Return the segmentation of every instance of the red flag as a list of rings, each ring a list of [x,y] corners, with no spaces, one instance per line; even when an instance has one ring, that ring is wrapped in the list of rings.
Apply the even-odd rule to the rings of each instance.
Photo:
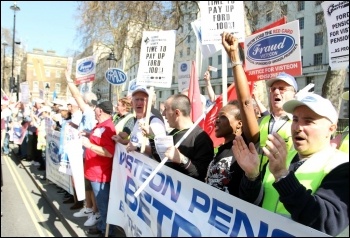
[[[196,65],[195,61],[192,61],[191,68],[190,77],[190,81],[188,93],[188,96],[190,100],[191,104],[191,118],[193,122],[196,122],[198,118],[202,115],[203,111],[203,106],[202,104],[200,92],[198,79],[196,69]]]
[[[215,122],[218,112],[221,110],[222,106],[222,95],[221,95],[216,99],[215,104],[211,110],[207,113],[206,117],[202,120],[200,124],[202,128],[206,131],[212,140],[213,141],[214,147],[218,147],[220,145],[224,142],[224,138],[217,138],[215,135]],[[235,91],[234,83],[232,83],[227,89],[227,99],[228,103],[229,101],[237,99],[236,90]],[[282,17],[282,18],[265,27],[258,30],[254,32],[254,34],[264,30],[278,26],[286,23],[286,17]],[[252,93],[253,87],[254,82],[250,82],[250,93]],[[243,49],[243,43],[240,43]]]

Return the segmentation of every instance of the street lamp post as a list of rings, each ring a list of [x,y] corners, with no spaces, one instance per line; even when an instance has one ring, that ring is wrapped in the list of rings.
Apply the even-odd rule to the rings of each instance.
[[[15,39],[16,23],[16,11],[20,11],[20,9],[17,5],[15,0],[13,5],[9,8],[14,11],[14,16],[13,33],[12,50],[12,70],[11,77],[14,81],[14,63],[15,47]],[[17,85],[17,101],[19,98],[18,94],[19,89]]]
[[[115,61],[116,61],[116,59],[113,51],[111,51],[108,58],[107,59],[109,62],[109,67],[110,69],[111,67],[111,63],[110,63],[112,60]],[[112,85],[113,84],[109,83],[109,101],[112,101],[111,94],[112,89]]]
[[[6,86],[5,81],[5,68],[6,68],[5,64],[5,60],[6,54],[5,56],[6,46],[9,45],[5,42],[2,43],[3,47],[3,52],[4,50],[3,57],[3,86],[5,90],[5,84]]]

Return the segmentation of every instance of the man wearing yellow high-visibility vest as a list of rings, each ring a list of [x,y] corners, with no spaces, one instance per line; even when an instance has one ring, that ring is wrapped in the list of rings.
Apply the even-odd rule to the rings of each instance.
[[[295,151],[287,150],[285,140],[276,133],[268,135],[268,141],[263,149],[269,160],[265,174],[260,176],[258,161],[258,155],[252,142],[248,147],[240,136],[233,142],[233,151],[238,163],[245,172],[246,176],[242,179],[240,197],[245,200],[261,206],[270,211],[290,218],[300,223],[333,236],[340,234],[349,224],[348,210],[349,206],[349,156],[333,147],[330,142],[332,134],[336,131],[338,118],[338,114],[330,101],[316,94],[309,93],[300,98],[286,102],[283,106],[284,110],[294,115],[291,127],[292,138]]]

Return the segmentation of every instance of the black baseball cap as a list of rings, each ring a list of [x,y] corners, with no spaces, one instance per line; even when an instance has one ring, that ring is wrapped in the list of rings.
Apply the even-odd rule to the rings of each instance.
[[[101,109],[106,113],[111,115],[113,112],[113,104],[109,101],[104,101],[99,103],[95,100],[91,100],[91,103],[97,107]]]

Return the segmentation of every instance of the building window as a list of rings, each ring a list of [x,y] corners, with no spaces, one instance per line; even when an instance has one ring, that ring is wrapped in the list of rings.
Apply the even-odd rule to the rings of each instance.
[[[305,1],[298,1],[298,11],[306,10],[305,9]]]
[[[39,82],[37,81],[33,81],[33,92],[39,92]]]
[[[175,76],[172,76],[172,83],[175,83]]]
[[[188,31],[191,31],[192,27],[191,28],[191,23],[186,24],[188,25]]]
[[[271,21],[272,17],[272,13],[270,12],[266,14],[266,22],[267,22]]]
[[[48,69],[45,70],[45,75],[46,77],[50,77],[50,70]]]
[[[321,65],[322,63],[322,53],[317,53],[319,54],[314,54],[314,65]]]
[[[162,91],[159,91],[159,98],[162,98]]]
[[[209,57],[209,65],[212,66],[213,65],[212,62],[212,57]]]
[[[282,7],[281,5],[281,11],[282,15],[287,15],[288,10],[288,6],[287,5],[283,5]]]
[[[222,63],[222,55],[218,55],[218,65],[221,65]]]
[[[311,83],[315,84],[314,83],[314,76],[307,76],[306,79],[306,85],[310,84]]]
[[[304,17],[298,19],[299,21],[299,29],[304,29]]]
[[[302,50],[304,47],[304,38],[302,35],[300,38],[300,44]]]
[[[175,94],[175,90],[173,88],[171,91],[171,95],[174,95]]]
[[[314,46],[318,46],[323,45],[323,33],[321,32],[317,33],[315,33],[314,44]]]
[[[61,61],[59,59],[57,62],[56,60],[56,65],[61,65]]]
[[[258,10],[258,1],[254,1],[253,4],[253,10],[256,11]]]
[[[303,66],[303,56],[301,56],[301,66]]]
[[[61,71],[60,70],[56,70],[56,78],[61,78]]]
[[[183,56],[183,51],[181,49],[179,52],[179,57],[182,58]]]
[[[187,38],[187,43],[191,43],[191,36],[189,34]]]
[[[220,69],[218,69],[217,74],[217,78],[221,78],[222,76],[222,70]]]
[[[228,68],[227,71],[227,77],[233,77],[233,72],[232,68]]]
[[[315,18],[315,25],[321,25],[323,23],[323,19],[324,17],[323,12],[318,12],[320,13],[316,13]]]
[[[190,47],[187,47],[187,55],[190,55]]]
[[[61,84],[59,83],[55,83],[55,89],[54,89],[57,94],[59,94],[61,90]]]

